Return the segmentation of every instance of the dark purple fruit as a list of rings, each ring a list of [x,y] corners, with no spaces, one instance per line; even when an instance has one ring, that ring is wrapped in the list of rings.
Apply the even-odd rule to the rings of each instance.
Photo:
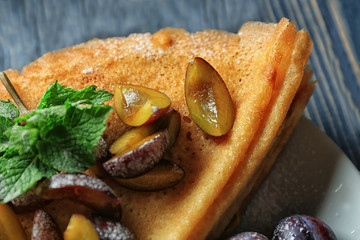
[[[115,156],[109,160],[103,163],[103,167],[112,177],[130,178],[139,176],[149,171],[154,168],[155,164],[159,162],[163,156],[167,148],[169,142],[169,138],[168,131],[165,129],[154,134],[144,139],[133,146],[133,148],[126,152]]]
[[[35,186],[31,188],[23,194],[16,198],[12,200],[10,205],[16,213],[25,213],[33,211],[40,208],[44,206],[51,201],[47,200],[46,200],[41,197],[41,189],[37,183]]]
[[[102,214],[119,219],[121,218],[121,209],[120,200],[109,186],[99,179],[83,174],[78,173],[76,174],[68,174],[62,173],[53,176],[42,185],[42,197],[49,200],[56,199],[70,199],[81,203],[97,211]]]
[[[146,173],[138,177],[134,178],[126,179],[113,177],[114,180],[122,186],[133,190],[142,191],[157,191],[166,189],[172,187],[178,183],[183,179],[185,175],[185,171],[179,166],[169,161],[165,160],[161,160],[153,169]]]
[[[179,113],[173,109],[174,110],[169,111],[164,117],[159,120],[159,122],[161,129],[166,129],[168,130],[169,138],[169,143],[167,149],[168,150],[170,150],[172,148],[176,141],[178,137],[180,131],[181,123],[181,117]]]
[[[34,240],[61,240],[62,236],[59,229],[57,225],[48,213],[43,210],[39,209],[35,213],[33,220],[33,224],[32,235],[31,239]]]
[[[244,232],[240,233],[227,239],[228,240],[268,240],[268,238],[261,234],[256,232]]]
[[[294,215],[285,218],[281,220],[274,231],[273,240],[286,240],[290,239],[305,240],[335,240],[337,239],[334,233],[330,227],[320,220],[310,216],[302,215]]]
[[[97,231],[99,234],[101,240],[135,240],[135,238],[133,234],[125,227],[118,221],[115,221],[107,218],[96,216],[98,217],[94,217],[94,221],[95,227]]]

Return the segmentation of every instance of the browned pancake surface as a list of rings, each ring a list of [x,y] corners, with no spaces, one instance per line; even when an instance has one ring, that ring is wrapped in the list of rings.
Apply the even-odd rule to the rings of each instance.
[[[181,29],[164,29],[154,34],[133,34],[126,38],[112,38],[104,40],[96,39],[83,44],[46,54],[28,66],[24,67],[20,77],[16,71],[6,71],[28,108],[33,109],[48,86],[56,80],[69,87],[79,89],[93,84],[113,93],[117,84],[127,83],[136,84],[156,89],[168,95],[172,101],[172,107],[181,113],[182,118],[180,135],[176,144],[167,158],[181,165],[185,170],[187,175],[181,183],[172,189],[150,193],[142,193],[124,189],[114,185],[119,195],[123,197],[124,222],[135,234],[138,239],[203,239],[235,196],[226,193],[223,198],[224,204],[217,205],[217,213],[213,216],[208,215],[209,210],[220,195],[236,169],[252,164],[249,160],[249,148],[261,129],[275,101],[284,85],[289,86],[284,94],[284,99],[273,122],[274,127],[266,140],[266,145],[270,145],[288,110],[301,81],[304,66],[311,48],[306,52],[297,56],[301,61],[290,64],[297,37],[295,26],[284,19],[278,24],[253,23],[244,26],[238,35],[221,31],[209,30],[191,34]],[[226,83],[234,103],[236,115],[233,129],[225,136],[217,138],[206,135],[190,120],[184,97],[184,78],[188,62],[196,56],[204,58],[217,70]],[[113,112],[110,116],[104,138],[110,144],[128,129]],[[239,172],[245,176],[240,181],[245,181],[243,185],[251,181],[251,172]],[[66,226],[68,216],[57,219],[62,229]],[[267,151],[262,151],[252,163],[259,166],[259,159],[263,158]],[[9,97],[4,88],[0,85],[0,96],[3,100]],[[291,67],[297,68],[292,77],[286,77]],[[303,39],[303,46],[308,45],[309,39]],[[113,105],[113,99],[108,104]]]

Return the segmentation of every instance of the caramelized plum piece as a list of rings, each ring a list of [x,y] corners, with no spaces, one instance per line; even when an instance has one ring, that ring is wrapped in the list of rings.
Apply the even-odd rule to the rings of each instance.
[[[98,216],[94,217],[94,221],[95,227],[97,231],[99,234],[101,240],[135,240],[135,238],[133,234],[125,227],[118,221],[114,221],[114,220]]]
[[[147,137],[155,133],[158,129],[154,123],[146,125],[140,127],[134,128],[131,129],[122,135],[112,144],[110,148],[110,152],[115,155],[116,154],[121,154],[125,152],[130,150],[133,146]]]
[[[64,233],[64,240],[100,240],[99,235],[94,226],[93,223],[84,216],[80,214],[73,214]]]
[[[104,169],[113,177],[130,178],[139,176],[149,171],[154,168],[155,164],[159,162],[163,156],[167,148],[169,140],[168,133],[166,129],[154,134],[144,139],[136,144],[127,152],[123,154],[116,155],[111,159],[103,164]]]
[[[166,189],[172,187],[178,183],[183,179],[185,175],[185,171],[179,166],[171,162],[166,160],[162,160],[150,171],[140,176],[135,178],[125,179],[113,177],[115,181],[124,187],[135,190],[140,191],[157,191]]]
[[[150,124],[139,127],[133,128],[128,131],[122,135],[111,145],[110,150],[111,154],[118,155],[124,153],[130,150],[133,146],[141,141],[147,137],[163,129],[167,129],[169,136],[169,142],[167,150],[171,148],[174,144],[179,134],[181,121],[180,118],[180,114],[174,110],[172,110],[167,113],[161,118],[157,121]]]
[[[99,179],[90,176],[85,174],[68,174],[62,173],[53,176],[44,183],[42,187],[42,196],[46,199],[65,199],[65,198],[77,201],[97,211],[101,214],[119,219],[121,218],[121,209],[120,200],[109,186]]]
[[[25,213],[33,211],[40,208],[44,206],[50,202],[50,200],[46,200],[41,197],[41,187],[39,187],[40,183],[40,182],[38,183],[23,194],[16,198],[11,201],[11,206],[15,213]]]
[[[175,110],[171,110],[162,118],[160,120],[160,127],[168,130],[169,138],[169,143],[167,149],[168,150],[172,148],[172,147],[175,143],[178,137],[180,131],[181,123],[181,118],[180,114],[176,111]]]
[[[197,57],[188,63],[185,81],[185,93],[186,101],[192,120],[206,133],[213,136],[218,136],[225,135],[232,127],[234,121],[235,115],[233,103],[229,92],[222,78],[212,66],[202,58]]]
[[[24,231],[16,215],[9,205],[0,203],[0,239],[10,239],[25,240],[26,238]]]
[[[37,209],[35,213],[33,221],[32,237],[30,238],[33,240],[61,240],[62,238],[60,231],[57,225],[48,213],[41,209]]]
[[[114,98],[115,104],[115,109],[121,120],[126,124],[132,126],[139,126],[151,123],[152,122],[165,114],[168,110],[170,106],[171,102],[168,96],[156,90],[140,86],[130,85],[119,85],[115,90],[115,94]]]
[[[289,239],[308,240],[335,240],[337,239],[334,233],[330,227],[320,220],[310,216],[302,215],[294,215],[285,218],[281,220],[274,231],[273,240],[285,240]]]
[[[261,234],[256,232],[243,232],[227,239],[228,240],[268,240],[268,238]]]

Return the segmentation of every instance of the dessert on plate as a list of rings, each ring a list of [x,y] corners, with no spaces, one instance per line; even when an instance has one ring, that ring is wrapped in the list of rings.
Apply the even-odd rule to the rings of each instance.
[[[165,28],[153,34],[148,33],[105,39],[97,39],[46,54],[24,68],[20,73],[14,70],[5,71],[28,110],[35,109],[41,97],[48,87],[55,82],[77,90],[94,85],[116,95],[116,88],[135,85],[158,91],[169,97],[171,103],[162,108],[178,112],[181,124],[177,139],[162,157],[183,169],[184,177],[175,185],[164,190],[148,191],[129,189],[110,178],[102,178],[121,201],[122,223],[139,239],[216,239],[231,231],[239,219],[239,215],[252,193],[265,177],[298,121],[314,89],[314,83],[310,81],[311,71],[305,67],[313,45],[309,36],[304,30],[297,31],[293,23],[286,19],[281,19],[279,23],[250,22],[243,25],[237,34],[216,30],[206,30],[201,32],[191,33],[181,29]],[[191,98],[184,93],[192,71],[214,78],[221,78],[232,101],[229,106],[225,94],[216,94],[217,88],[199,86],[207,97],[214,93],[226,110],[217,123],[203,123],[206,116],[200,114],[197,120],[193,114],[194,104],[187,102]],[[65,230],[73,213],[80,213],[91,219],[92,210],[86,206],[66,200],[54,200],[43,207],[58,225],[61,232]],[[130,127],[116,110],[109,114],[102,137],[109,146],[127,131],[139,127]],[[31,236],[34,212],[17,214],[28,237]],[[6,100],[12,98],[4,87],[0,85],[0,98]],[[213,124],[228,125],[219,134],[212,132]],[[116,97],[104,103],[117,109]],[[194,94],[193,103],[202,100],[201,96]],[[108,163],[104,168],[114,169]],[[129,179],[137,176],[127,175]],[[137,125],[147,125],[143,122]]]

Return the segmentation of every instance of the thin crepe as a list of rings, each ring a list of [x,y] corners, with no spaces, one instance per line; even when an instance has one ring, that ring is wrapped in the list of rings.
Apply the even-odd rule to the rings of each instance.
[[[305,65],[310,54],[312,45],[307,33],[303,31],[296,32],[294,24],[283,18],[278,24],[269,24],[256,22],[245,24],[237,34],[214,30],[192,33],[179,29],[166,28],[154,34],[133,34],[126,38],[95,39],[86,43],[49,53],[24,68],[21,74],[12,70],[6,71],[29,110],[35,108],[39,99],[49,84],[57,80],[62,84],[77,89],[94,84],[113,93],[117,83],[136,84],[156,89],[168,95],[172,101],[172,107],[180,113],[182,118],[180,135],[176,144],[166,157],[182,166],[186,172],[186,178],[172,189],[151,193],[128,190],[120,187],[113,182],[108,182],[123,199],[123,221],[135,234],[138,239],[202,239],[220,234],[209,234],[211,230],[241,192],[241,202],[247,199],[251,191],[243,191],[256,182],[255,172],[260,172],[263,177],[267,171],[259,171],[265,166],[269,170],[272,162],[267,165],[262,162],[276,137],[278,131],[282,125],[303,78]],[[226,136],[216,138],[206,135],[191,121],[184,97],[184,80],[187,63],[196,56],[204,58],[216,69],[225,81],[234,102],[236,116],[233,128]],[[79,211],[76,206],[70,204],[64,212],[64,202],[56,202],[46,208],[59,224],[60,228],[64,229],[73,210]],[[113,112],[108,119],[108,128],[104,134],[104,139],[110,144],[128,129]],[[19,216],[30,232],[31,226],[31,214]],[[10,98],[4,88],[0,86],[0,98],[5,99]],[[108,103],[113,106],[113,100]]]

